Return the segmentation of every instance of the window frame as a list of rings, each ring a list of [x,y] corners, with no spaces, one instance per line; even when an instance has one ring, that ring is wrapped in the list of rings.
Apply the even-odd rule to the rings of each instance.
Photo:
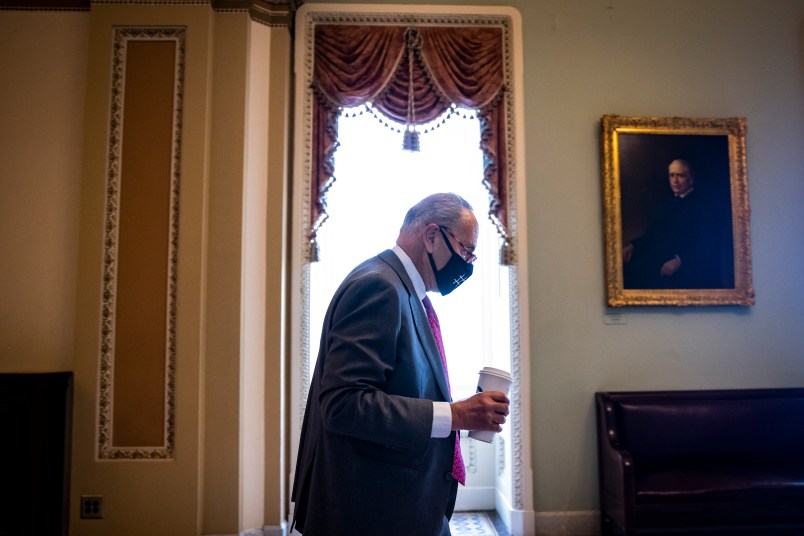
[[[309,240],[307,231],[312,200],[309,185],[311,165],[312,116],[312,93],[309,89],[312,78],[314,35],[315,24],[338,22],[353,24],[501,24],[504,28],[507,82],[509,86],[504,96],[508,101],[505,131],[508,151],[506,180],[509,212],[508,225],[511,246],[509,267],[511,370],[515,380],[510,394],[512,409],[508,426],[511,432],[510,444],[502,445],[504,452],[498,467],[498,490],[501,483],[504,488],[498,493],[497,508],[512,533],[532,533],[535,527],[531,465],[530,414],[530,361],[527,235],[525,197],[522,50],[521,22],[518,10],[508,7],[470,7],[425,5],[411,6],[393,5],[304,4],[296,14],[294,142],[293,157],[293,207],[291,239],[290,360],[289,408],[291,488],[298,441],[312,372],[309,366],[311,349],[309,318]]]

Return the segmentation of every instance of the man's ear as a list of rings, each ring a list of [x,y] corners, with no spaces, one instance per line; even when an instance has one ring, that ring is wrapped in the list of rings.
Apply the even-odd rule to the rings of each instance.
[[[433,253],[435,245],[435,236],[438,229],[438,225],[431,223],[426,226],[424,233],[424,244],[425,248],[428,253]]]

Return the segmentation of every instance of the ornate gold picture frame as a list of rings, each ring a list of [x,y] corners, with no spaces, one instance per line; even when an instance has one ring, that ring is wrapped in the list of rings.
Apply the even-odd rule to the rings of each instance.
[[[746,122],[744,118],[707,119],[638,117],[607,115],[601,119],[604,193],[604,219],[607,305],[611,307],[631,306],[754,305],[755,299],[752,283],[748,194],[746,168]]]

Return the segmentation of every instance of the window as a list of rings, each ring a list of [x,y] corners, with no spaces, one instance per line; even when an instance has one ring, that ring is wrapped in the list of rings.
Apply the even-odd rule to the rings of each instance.
[[[497,509],[513,533],[533,533],[535,524],[530,463],[530,380],[525,195],[522,113],[523,109],[521,23],[518,11],[507,7],[408,6],[304,4],[296,16],[294,179],[290,285],[292,289],[290,308],[290,465],[294,467],[297,443],[311,375],[310,362],[317,350],[321,317],[310,297],[314,284],[329,285],[321,294],[326,303],[346,273],[358,262],[393,245],[406,209],[428,192],[457,189],[473,206],[480,223],[486,224],[489,211],[496,217],[494,230],[481,229],[483,274],[495,274],[490,281],[473,276],[466,285],[488,285],[480,292],[496,296],[494,305],[475,306],[476,316],[467,320],[485,325],[490,322],[505,321],[491,330],[501,339],[487,341],[481,352],[470,342],[471,351],[487,359],[482,365],[492,365],[509,354],[508,366],[514,376],[509,423],[493,449],[498,461],[491,468]],[[494,110],[485,109],[485,145],[491,152],[483,156],[484,179],[496,190],[491,200],[481,184],[478,195],[456,187],[429,184],[424,193],[403,186],[424,175],[414,169],[401,172],[404,181],[379,182],[376,176],[390,177],[385,162],[370,162],[376,152],[360,147],[359,166],[375,173],[375,180],[350,195],[346,171],[333,170],[335,154],[330,153],[339,136],[331,126],[344,107],[363,105],[363,102],[341,103],[323,100],[314,85],[314,70],[320,66],[315,54],[318,29],[333,24],[352,25],[351,31],[364,32],[355,26],[382,25],[425,28],[419,35],[432,35],[432,28],[474,28],[486,36],[490,28],[498,29],[503,90],[494,102]],[[347,237],[346,245],[330,246],[326,233],[336,234],[336,217],[325,221],[327,204],[337,207],[341,195],[363,200],[362,212],[374,207],[384,207],[382,217],[362,213],[357,223],[337,231],[337,235]],[[448,309],[461,298],[471,303],[470,287],[462,288],[435,306],[444,321],[461,317]],[[475,387],[478,366],[470,366],[464,378],[451,378],[456,399]],[[457,336],[444,328],[447,356],[465,354],[462,337],[475,328],[463,328]],[[325,269],[312,260],[316,238],[321,238],[320,260],[343,262],[339,268]],[[458,175],[456,166],[471,158],[463,152],[449,161],[449,171],[436,173],[440,177]],[[411,161],[425,153],[439,132],[421,135],[421,155],[408,155]],[[459,125],[476,134],[468,120],[452,117],[440,130]],[[402,145],[402,134],[381,126],[394,140],[384,145],[397,149]],[[509,241],[502,249],[497,241],[499,225],[503,225]],[[386,199],[399,199],[398,213],[377,201]],[[317,283],[318,271],[332,272],[330,283]],[[404,122],[403,112],[388,115]],[[500,252],[505,254],[506,265],[499,266]],[[494,269],[487,269],[484,261],[495,261]],[[378,121],[364,110],[365,120]],[[408,87],[399,79],[396,88]],[[392,191],[390,183],[404,187]],[[349,47],[349,39],[338,42]],[[347,129],[348,117],[341,128]],[[498,352],[498,343],[506,350]]]
[[[421,135],[421,152],[402,151],[402,125],[389,122],[367,106],[344,110],[339,120],[338,131],[339,146],[335,154],[335,182],[327,194],[329,218],[318,233],[320,260],[310,265],[310,371],[314,368],[321,326],[329,301],[337,287],[350,270],[363,260],[393,246],[407,209],[427,195],[441,191],[451,191],[459,194],[473,205],[480,227],[474,276],[446,299],[435,293],[429,293],[440,318],[449,365],[454,399],[466,398],[475,392],[478,371],[486,365],[510,369],[509,287],[508,268],[499,264],[500,240],[495,227],[486,216],[488,209],[488,192],[482,183],[483,156],[479,148],[480,125],[472,111],[459,109],[448,119],[423,126],[420,131],[433,130]]]

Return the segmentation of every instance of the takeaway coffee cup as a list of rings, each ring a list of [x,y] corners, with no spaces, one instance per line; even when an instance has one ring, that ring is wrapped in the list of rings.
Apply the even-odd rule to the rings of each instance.
[[[499,391],[508,394],[513,378],[509,372],[499,369],[491,367],[484,367],[479,373],[477,392],[492,391]],[[468,433],[468,437],[484,442],[491,443],[496,433],[492,431],[474,430]]]

